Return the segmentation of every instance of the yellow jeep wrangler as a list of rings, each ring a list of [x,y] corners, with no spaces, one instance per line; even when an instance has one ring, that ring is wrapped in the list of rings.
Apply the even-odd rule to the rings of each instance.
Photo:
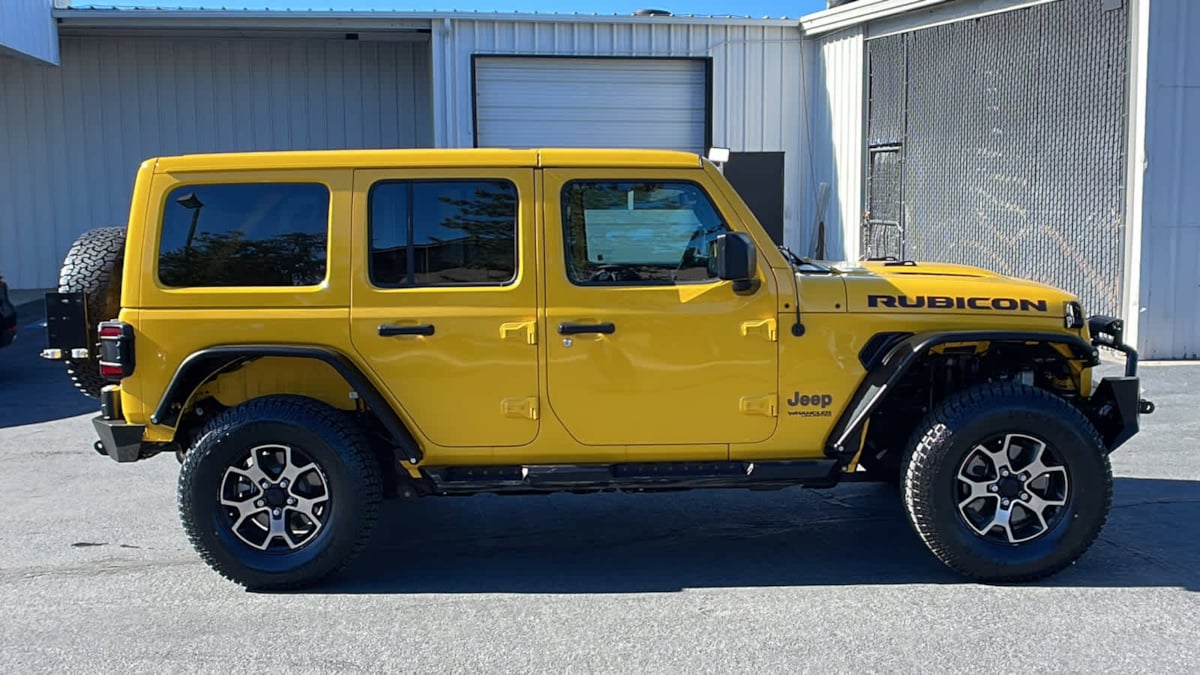
[[[693,154],[653,151],[475,149],[266,153],[164,157],[141,164],[127,227],[89,231],[67,253],[59,292],[49,295],[47,358],[63,359],[80,390],[99,398],[96,451],[122,463],[172,451],[182,460],[178,497],[183,526],[198,552],[217,572],[250,588],[287,588],[312,583],[339,569],[365,544],[384,497],[741,488],[830,487],[850,479],[898,483],[911,526],[937,557],[959,573],[984,581],[1028,581],[1073,563],[1097,537],[1112,499],[1108,453],[1130,438],[1153,405],[1140,399],[1135,356],[1115,318],[1085,316],[1074,295],[970,267],[907,261],[836,264],[802,259],[774,245],[715,165]],[[1100,345],[1126,353],[1125,375],[1092,382]]]

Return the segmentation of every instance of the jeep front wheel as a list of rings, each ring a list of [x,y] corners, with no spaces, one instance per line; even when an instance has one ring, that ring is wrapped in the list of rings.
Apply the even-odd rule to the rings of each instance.
[[[1089,421],[1066,401],[1043,390],[1016,384],[986,384],[949,397],[925,417],[911,440],[904,464],[904,499],[909,520],[919,536],[943,563],[965,576],[988,582],[1028,581],[1053,574],[1076,561],[1090,547],[1105,522],[1111,501],[1111,471],[1105,447]]]
[[[219,414],[204,428],[195,444],[187,453],[180,473],[178,495],[181,518],[188,537],[205,562],[223,576],[252,589],[285,589],[310,585],[343,567],[365,544],[373,528],[382,497],[380,469],[365,436],[344,413],[314,400],[293,396],[271,396],[251,401]]]

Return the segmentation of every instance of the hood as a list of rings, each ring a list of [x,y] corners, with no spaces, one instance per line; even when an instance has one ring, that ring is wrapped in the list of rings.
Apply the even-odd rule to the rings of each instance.
[[[1047,285],[1025,279],[1004,276],[981,268],[945,263],[899,263],[870,262],[834,265],[834,269],[846,283],[848,311],[854,312],[956,313],[965,314],[983,313],[1051,317],[1064,316],[1066,303],[1078,300],[1074,295]]]

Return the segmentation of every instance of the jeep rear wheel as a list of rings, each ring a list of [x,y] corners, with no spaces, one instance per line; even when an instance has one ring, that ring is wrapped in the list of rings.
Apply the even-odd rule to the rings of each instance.
[[[918,426],[905,457],[903,495],[911,525],[933,553],[949,567],[971,578],[992,582],[1028,581],[1053,574],[1076,561],[1090,547],[1104,525],[1111,501],[1111,470],[1103,443],[1089,421],[1066,401],[1043,390],[1017,384],[988,384],[953,395],[937,406]]]
[[[121,227],[106,227],[86,231],[74,242],[66,255],[61,269],[58,290],[62,293],[84,293],[87,321],[87,345],[93,357],[89,359],[65,359],[68,375],[76,387],[87,396],[97,398],[106,382],[100,374],[95,347],[98,341],[97,326],[101,321],[117,318],[120,308],[120,287],[126,237],[125,229]]]
[[[271,396],[251,401],[218,415],[204,428],[193,448],[187,452],[180,475],[178,495],[181,518],[188,537],[207,564],[223,576],[252,589],[286,589],[312,584],[340,569],[365,545],[373,528],[382,498],[380,468],[366,437],[346,414],[314,400],[295,396]]]

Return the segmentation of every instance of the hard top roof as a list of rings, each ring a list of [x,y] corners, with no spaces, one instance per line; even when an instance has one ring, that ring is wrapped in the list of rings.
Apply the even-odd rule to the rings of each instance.
[[[536,149],[413,149],[296,151],[206,154],[161,157],[156,160],[156,171],[162,173],[203,171],[267,170],[321,168],[492,167],[594,167],[695,168],[701,166],[698,154],[664,150],[556,148]]]

